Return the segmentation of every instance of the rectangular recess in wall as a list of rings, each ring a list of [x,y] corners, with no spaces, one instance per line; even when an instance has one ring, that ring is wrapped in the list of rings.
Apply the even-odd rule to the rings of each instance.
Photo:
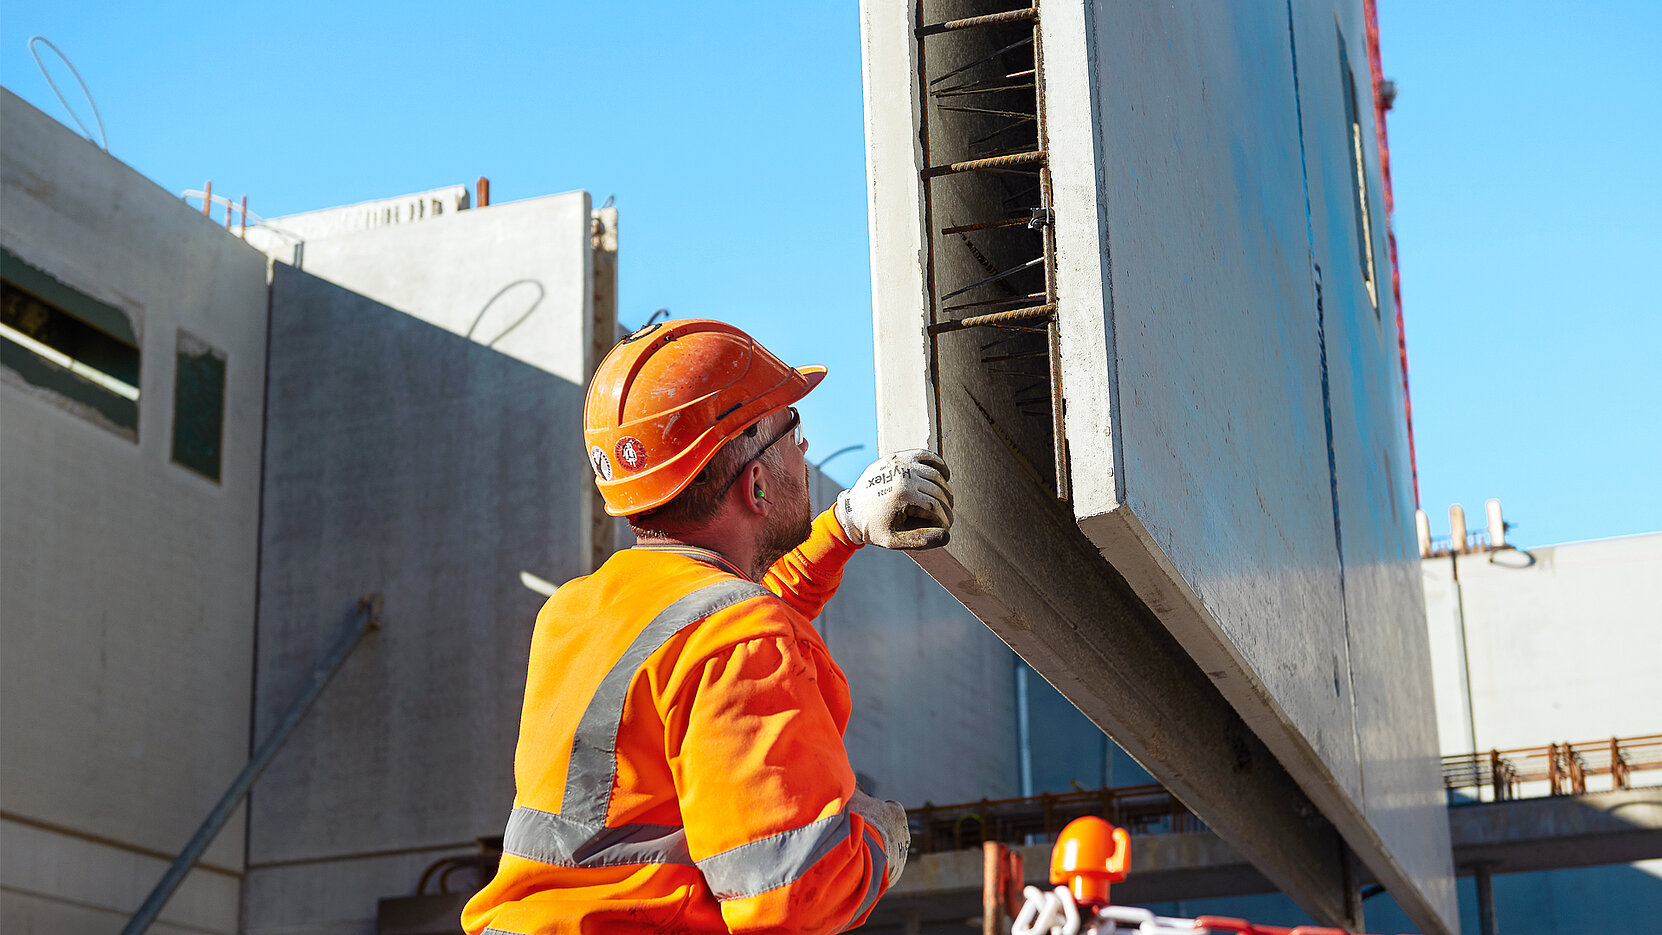
[[[1347,148],[1349,152],[1359,266],[1365,283],[1370,302],[1377,319],[1380,314],[1379,290],[1373,244],[1369,186],[1364,155],[1364,143],[1355,77],[1346,50],[1347,44],[1342,31],[1336,29],[1341,87],[1346,113],[1345,126],[1348,133]]]
[[[215,482],[220,481],[226,377],[226,355],[183,329],[178,332],[171,457],[173,461]]]
[[[0,251],[0,363],[25,384],[45,391],[66,409],[131,440],[137,440],[140,353],[131,324],[124,312],[89,297],[24,261],[8,250]]]

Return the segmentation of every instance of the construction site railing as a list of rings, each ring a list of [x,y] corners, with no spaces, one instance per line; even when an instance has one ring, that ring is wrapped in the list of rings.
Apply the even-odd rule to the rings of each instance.
[[[1193,832],[1207,827],[1160,784],[1142,785],[943,805],[928,804],[908,810],[913,849],[918,853],[979,848],[986,841],[1037,843],[1051,841],[1071,820],[1088,815],[1099,816],[1136,834]]]
[[[1594,781],[1592,791],[1631,789],[1634,773],[1662,770],[1662,733],[1625,738],[1612,738],[1582,743],[1551,743],[1540,747],[1501,749],[1443,757],[1444,785],[1451,793],[1471,789],[1479,799],[1500,801],[1529,797],[1587,794],[1590,781],[1608,777],[1608,781]]]

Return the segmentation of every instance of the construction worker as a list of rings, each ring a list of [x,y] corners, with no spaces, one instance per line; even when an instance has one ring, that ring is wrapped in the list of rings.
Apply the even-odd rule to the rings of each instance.
[[[639,543],[555,592],[537,617],[515,765],[517,792],[496,877],[468,903],[461,920],[469,933],[672,932],[836,932],[861,924],[904,867],[909,838],[904,809],[858,791],[842,739],[851,712],[847,682],[810,622],[835,592],[847,561],[861,544],[924,549],[946,543],[952,514],[946,463],[930,451],[907,451],[880,458],[834,506],[812,519],[804,434],[794,404],[825,377],[824,367],[790,368],[739,329],[711,320],[677,320],[642,329],[615,347],[592,377],[585,412],[585,440],[608,514],[628,517]]]

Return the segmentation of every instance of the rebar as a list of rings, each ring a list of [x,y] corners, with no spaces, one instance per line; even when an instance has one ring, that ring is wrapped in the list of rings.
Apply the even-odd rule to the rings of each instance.
[[[1044,292],[1037,292],[1009,298],[980,300],[953,304],[944,306],[941,311],[962,311],[972,308],[984,308],[1001,311],[1006,309],[991,309],[992,306],[1004,305],[1014,307],[1019,307],[1030,305],[1036,300],[1043,301],[1045,297]]]
[[[1021,118],[1028,121],[1035,121],[1037,117],[1036,113],[987,108],[940,104],[939,109],[946,111],[969,113],[974,113]]]
[[[1043,262],[1044,257],[1039,257],[1019,265],[999,272],[941,296],[942,301],[949,299],[981,286],[1007,278]]]
[[[1015,22],[1034,20],[1038,19],[1038,10],[1033,6],[1010,11],[970,17],[922,26],[916,30],[917,37],[922,38],[950,31]]]
[[[1049,356],[1046,351],[999,355],[981,358],[981,363],[986,364],[1021,359],[1039,358]]]
[[[1031,44],[1033,40],[1032,36],[1028,36],[993,52],[981,58],[959,67],[929,81],[930,86],[955,76],[987,62],[1018,47]]]
[[[1047,156],[1043,149],[981,159],[970,160],[926,168],[922,173],[923,178],[928,179],[950,174],[1012,167],[1022,165],[1043,164]]]
[[[986,86],[987,81],[1002,81],[1009,80],[1001,76],[983,81],[931,91],[931,94],[938,98],[1028,89],[1032,89],[1036,86],[1031,82],[1024,82],[1013,84],[997,84]]]
[[[968,146],[971,149],[981,144],[989,141],[1014,129],[1021,128],[1034,121],[1036,117],[1024,117],[1014,120],[1010,123],[983,136],[969,141]]]
[[[935,335],[974,327],[995,326],[1011,323],[1044,319],[1050,317],[1057,307],[1054,303],[1033,307],[970,317],[951,321],[941,322],[928,326],[928,334]]]

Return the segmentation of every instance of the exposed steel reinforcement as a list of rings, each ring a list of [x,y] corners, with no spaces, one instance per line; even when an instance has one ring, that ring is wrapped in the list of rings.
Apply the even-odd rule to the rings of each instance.
[[[1023,459],[1049,474],[1050,492],[1065,502],[1070,493],[1061,384],[1051,183],[1047,156],[1038,6],[1032,5],[925,24],[929,2],[919,4],[916,36],[921,85],[927,89],[921,117],[924,166],[921,171],[928,236],[929,338],[991,328],[977,348],[956,337],[947,348],[931,343],[931,374],[939,390],[944,353],[948,369],[987,387],[988,413]]]

